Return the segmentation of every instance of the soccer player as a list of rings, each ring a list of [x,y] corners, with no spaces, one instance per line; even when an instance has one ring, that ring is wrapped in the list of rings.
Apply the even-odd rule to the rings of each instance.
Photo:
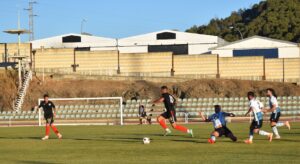
[[[60,140],[62,137],[62,136],[54,125],[54,118],[56,115],[55,110],[55,106],[52,102],[48,100],[49,98],[49,97],[46,93],[44,96],[44,101],[43,101],[39,104],[38,108],[43,108],[44,113],[44,117],[46,121],[46,132],[45,137],[42,138],[42,140],[46,140],[49,139],[50,127],[52,128],[52,129]]]
[[[214,131],[211,133],[211,137],[207,140],[210,144],[214,144],[216,141],[216,137],[222,137],[224,134],[227,138],[228,136],[232,141],[236,142],[237,141],[237,137],[235,137],[233,133],[227,127],[225,118],[228,117],[234,117],[236,116],[232,113],[221,112],[221,107],[220,105],[216,105],[214,106],[215,110],[215,113],[211,115],[208,119],[204,117],[202,113],[200,111],[200,115],[202,119],[206,122],[213,122],[214,127]]]
[[[249,104],[249,108],[248,112],[244,115],[246,116],[251,112],[253,112],[253,115],[254,117],[250,127],[249,138],[250,139],[245,140],[245,143],[248,144],[252,144],[253,142],[253,135],[254,133],[258,133],[259,135],[268,136],[269,141],[271,142],[273,137],[273,133],[269,133],[260,129],[262,127],[263,121],[263,114],[261,110],[261,103],[257,100],[256,100],[254,92],[248,92],[247,97],[248,95]]]
[[[167,86],[162,86],[161,88],[161,92],[162,96],[158,99],[153,102],[154,104],[163,102],[165,107],[166,111],[159,116],[158,115],[157,120],[161,126],[165,131],[165,136],[171,134],[171,130],[167,127],[165,120],[168,119],[173,128],[182,132],[187,133],[193,137],[193,133],[192,129],[187,129],[186,127],[179,125],[177,125],[176,120],[177,122],[176,115],[175,107],[176,103],[176,99],[170,94],[169,94]]]
[[[269,107],[271,108],[267,108],[263,111],[266,112],[271,112],[270,121],[270,125],[274,134],[276,139],[280,139],[281,138],[278,131],[277,127],[279,127],[286,126],[290,131],[290,123],[287,121],[283,123],[284,122],[278,122],[281,114],[279,104],[278,106],[277,96],[274,89],[270,88],[268,88],[266,93],[269,98]]]
[[[140,105],[139,108],[139,117],[140,125],[144,124],[143,123],[143,120],[145,120],[147,115],[144,105]]]

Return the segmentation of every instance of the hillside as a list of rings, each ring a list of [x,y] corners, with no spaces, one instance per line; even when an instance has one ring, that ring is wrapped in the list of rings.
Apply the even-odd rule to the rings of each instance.
[[[265,89],[271,87],[276,89],[278,96],[300,96],[300,87],[289,83],[285,83],[258,81],[251,81],[216,79],[180,80],[182,82],[154,82],[142,80],[129,81],[115,80],[107,80],[87,79],[87,77],[67,78],[55,77],[54,78],[46,77],[45,82],[43,83],[35,77],[32,81],[25,100],[24,109],[28,110],[35,106],[38,98],[42,98],[43,94],[47,93],[52,97],[98,97],[117,96],[121,96],[126,99],[130,99],[135,97],[139,99],[149,98],[154,99],[159,96],[159,89],[161,85],[166,85],[172,89],[174,85],[178,90],[177,97],[186,98],[213,97],[244,97],[248,91],[255,91],[260,96],[264,96]],[[12,109],[12,103],[15,99],[17,89],[16,84],[16,75],[10,71],[5,74],[1,74],[0,87],[0,111],[4,109]],[[174,79],[170,79],[170,81],[175,81]]]
[[[232,26],[239,29],[243,33],[244,38],[253,36],[258,35],[272,38],[285,40],[295,42],[300,42],[300,0],[266,0],[252,6],[252,8],[246,9],[241,9],[238,11],[234,11],[229,17],[220,19],[216,18],[212,19],[207,25],[194,26],[186,30],[188,32],[220,36],[221,37],[228,41],[235,41],[241,38],[238,31],[230,28]]]
[[[32,82],[27,95],[25,105],[26,109],[30,109],[44,93],[49,93],[53,97],[90,97],[113,96],[121,96],[126,99],[130,99],[135,97],[139,99],[148,98],[154,99],[160,96],[159,89],[161,85],[167,85],[170,89],[175,85],[178,89],[177,97],[193,98],[204,97],[244,97],[249,90],[254,91],[260,96],[264,96],[264,90],[269,87],[275,88],[279,95],[284,96],[288,96],[295,95],[300,96],[300,86],[286,83],[286,84],[270,82],[254,81],[228,80],[207,79],[195,80],[190,80],[182,82],[168,82],[160,83],[141,80],[135,81],[125,81],[105,80],[73,79],[57,79],[48,79],[43,85],[36,79]]]

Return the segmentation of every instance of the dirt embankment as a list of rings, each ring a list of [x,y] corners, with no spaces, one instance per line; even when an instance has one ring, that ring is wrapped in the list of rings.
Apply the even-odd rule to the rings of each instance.
[[[44,93],[48,93],[52,97],[83,97],[122,96],[126,99],[139,98],[137,99],[149,98],[153,99],[159,96],[159,87],[166,84],[171,90],[171,92],[176,91],[176,96],[181,98],[215,97],[244,97],[248,91],[255,91],[258,96],[264,96],[265,89],[270,87],[275,89],[279,96],[290,96],[295,95],[300,96],[300,87],[293,84],[285,83],[287,84],[273,82],[255,81],[229,80],[208,79],[194,80],[190,80],[183,82],[173,83],[175,82],[165,82],[159,83],[146,81],[142,80],[138,81],[126,81],[104,80],[73,79],[55,79],[47,78],[43,84],[38,78],[34,78],[27,93],[24,106],[24,110],[30,109],[37,103],[37,99],[43,96]],[[10,73],[2,77],[0,83],[0,109],[11,109],[13,100],[15,99],[17,89],[16,86],[16,79],[14,74]]]
[[[290,96],[295,95],[300,96],[300,87],[293,84],[258,81],[225,80],[210,79],[192,80],[183,82],[173,83],[164,82],[160,83],[156,83],[147,81],[124,81],[102,80],[85,80],[63,79],[48,79],[43,83],[35,79],[31,84],[26,98],[25,105],[27,109],[37,102],[37,99],[41,97],[44,93],[48,93],[52,97],[91,97],[114,96],[121,96],[127,99],[137,98],[138,99],[149,98],[153,99],[159,96],[159,87],[166,84],[171,90],[171,92],[175,93],[177,97],[185,98],[212,97],[245,97],[248,91],[255,91],[258,96],[264,96],[265,89],[270,87],[275,89],[279,96]]]

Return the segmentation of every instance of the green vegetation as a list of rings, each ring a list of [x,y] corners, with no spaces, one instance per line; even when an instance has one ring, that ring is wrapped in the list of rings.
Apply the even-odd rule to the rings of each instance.
[[[216,35],[221,37],[228,41],[234,41],[240,39],[240,36],[237,30],[231,29],[230,26],[233,26],[241,31],[244,36],[244,38],[249,37],[256,35],[264,36],[276,39],[279,39],[296,42],[300,42],[300,0],[267,0],[254,5],[249,9],[241,9],[238,11],[234,12],[228,17],[223,19],[215,18],[210,21],[208,25],[194,26],[187,30],[187,32],[199,33],[203,34]]]
[[[44,133],[44,127],[28,127],[6,128],[0,128],[0,159],[1,163],[69,163],[250,163],[300,163],[300,123],[292,123],[292,130],[289,131],[285,128],[280,128],[282,140],[275,140],[270,144],[265,137],[255,135],[254,142],[252,145],[246,145],[242,141],[247,138],[249,123],[234,123],[228,125],[239,138],[238,143],[232,143],[229,139],[225,138],[218,139],[216,144],[212,145],[207,143],[207,139],[212,128],[212,124],[187,125],[195,130],[195,138],[191,138],[184,134],[173,131],[173,136],[161,137],[162,130],[158,125],[149,126],[142,126],[138,125],[128,126],[58,126],[65,138],[60,141],[51,135],[52,139],[45,141],[40,140]],[[150,145],[142,145],[142,137],[149,137],[153,140]],[[262,129],[271,131],[270,127],[266,123]]]

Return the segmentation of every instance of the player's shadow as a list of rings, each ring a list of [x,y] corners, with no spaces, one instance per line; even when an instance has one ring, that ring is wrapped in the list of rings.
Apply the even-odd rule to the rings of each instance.
[[[165,136],[162,134],[151,134],[147,136],[154,136],[165,137],[169,137],[173,136],[178,137],[182,137],[182,135],[178,135],[174,134],[176,135],[172,134],[167,136]]]
[[[59,163],[48,162],[34,161],[17,161],[17,163],[28,164],[57,164]]]
[[[37,140],[41,140],[41,138],[39,137],[0,137],[0,139],[28,139]]]
[[[71,138],[73,139],[69,138],[72,140],[83,141],[109,141],[114,142],[118,141],[123,142],[130,142],[128,143],[137,142],[141,142],[141,138],[137,138],[121,137],[115,138],[109,137],[111,138],[102,137],[98,137],[100,138]]]
[[[207,142],[201,140],[195,139],[197,140],[193,139],[195,140],[170,140],[176,142],[190,143],[198,143],[205,144],[203,143],[207,144]]]

